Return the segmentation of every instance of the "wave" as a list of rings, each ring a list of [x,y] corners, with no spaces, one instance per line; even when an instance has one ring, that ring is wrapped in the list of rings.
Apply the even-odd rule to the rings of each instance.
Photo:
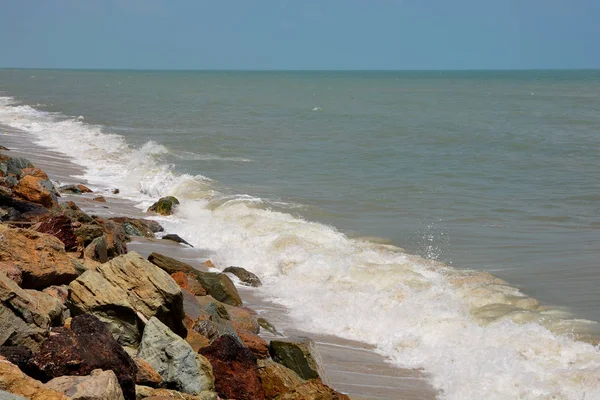
[[[160,218],[168,230],[175,231],[191,243],[215,253],[214,261],[217,266],[242,265],[260,276],[265,285],[256,292],[287,307],[295,323],[304,330],[335,335],[372,344],[398,366],[423,369],[431,375],[432,382],[441,392],[440,397],[450,399],[541,399],[554,398],[567,399],[600,398],[600,349],[590,342],[599,335],[599,323],[574,318],[566,311],[544,305],[489,273],[456,269],[440,263],[404,253],[401,249],[381,240],[352,239],[333,227],[300,218],[274,206],[276,202],[244,194],[225,194],[215,181],[201,175],[178,174],[173,166],[164,161],[170,150],[155,142],[149,142],[138,148],[129,147],[124,137],[106,131],[104,127],[87,124],[80,119],[40,111],[3,96],[0,100],[0,122],[29,132],[36,143],[65,154],[84,167],[86,180],[99,187],[121,187],[121,195],[145,207],[158,196],[175,195],[182,201],[176,215]]]

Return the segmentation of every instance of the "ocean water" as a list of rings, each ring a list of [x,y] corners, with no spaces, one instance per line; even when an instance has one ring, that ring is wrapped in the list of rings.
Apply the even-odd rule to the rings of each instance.
[[[0,70],[0,123],[26,131],[34,142],[66,154],[85,169],[84,178],[99,191],[119,187],[122,195],[144,208],[161,195],[175,195],[183,201],[176,214],[160,221],[192,243],[214,251],[217,266],[241,265],[257,273],[266,284],[257,293],[287,306],[293,319],[304,329],[372,343],[396,365],[428,371],[444,399],[600,399],[600,350],[595,344],[600,336],[600,170],[600,71],[380,72],[207,72]]]

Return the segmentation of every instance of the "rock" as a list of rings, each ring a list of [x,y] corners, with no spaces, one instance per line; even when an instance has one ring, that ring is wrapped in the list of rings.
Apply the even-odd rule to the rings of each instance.
[[[0,346],[0,356],[4,357],[6,360],[15,365],[23,372],[28,373],[28,365],[29,361],[33,355],[32,351],[26,347],[18,346]]]
[[[19,287],[22,283],[22,274],[21,270],[17,266],[17,265],[12,262],[8,261],[0,261],[0,272],[3,272],[9,279],[13,280]]]
[[[219,400],[219,399],[216,393],[209,391],[205,391],[196,395],[192,395],[168,389],[156,389],[146,386],[138,385],[136,387],[137,399],[158,400]]]
[[[105,232],[102,226],[94,222],[92,223],[84,223],[74,231],[78,239],[78,243],[83,247],[87,247],[95,239],[100,237],[105,236]],[[106,244],[106,237],[105,239],[104,239]]]
[[[104,236],[94,238],[91,243],[85,247],[84,252],[84,257],[101,263],[105,263],[108,259],[108,253],[106,239],[107,238]]]
[[[48,335],[53,318],[46,313],[32,295],[26,291],[20,288],[17,284],[2,273],[0,273],[0,345],[13,346],[23,346],[31,350],[36,351]]]
[[[281,395],[277,397],[277,400],[351,400],[347,395],[335,391],[318,380],[310,380],[295,387],[289,392]]]
[[[40,204],[47,208],[52,208],[57,206],[58,204],[56,197],[54,193],[54,188],[52,184],[49,180],[29,175],[25,175],[13,189],[14,193],[25,200]]]
[[[81,193],[92,193],[93,191],[89,188],[86,186],[82,184],[79,184],[75,186],[80,190]]]
[[[161,386],[163,382],[162,378],[154,368],[147,362],[139,357],[135,357],[134,360],[136,364],[137,368],[136,381],[135,379],[136,385],[141,385],[153,387],[157,388]]]
[[[260,326],[257,321],[256,313],[252,310],[245,307],[228,307],[228,312],[233,325],[237,328],[238,326],[243,329],[247,330],[255,334],[258,334],[260,330]]]
[[[191,329],[188,329],[188,334],[185,340],[192,347],[193,351],[197,353],[200,349],[209,345],[210,343],[209,339],[205,337],[199,333]]]
[[[207,347],[200,349],[199,353],[206,357],[210,362],[213,368],[215,379],[215,385],[216,391],[221,397],[240,400],[260,400],[265,398],[263,389],[260,380],[256,358],[250,350],[245,347],[235,338],[228,335],[224,335],[215,340]]]
[[[206,296],[207,294],[206,290],[202,286],[194,277],[180,271],[170,275],[181,288],[187,290],[191,293],[196,296]]]
[[[265,319],[261,317],[257,318],[257,322],[261,328],[265,329],[267,331],[276,336],[284,336],[276,330],[275,326]]]
[[[12,229],[0,224],[0,261],[12,262],[22,271],[22,288],[42,289],[48,286],[55,285],[67,284],[85,271],[85,267],[68,256],[61,241],[53,236],[25,229]]]
[[[56,216],[49,216],[41,220],[39,224],[34,228],[38,232],[49,234],[58,238],[64,245],[65,251],[69,252],[76,251],[78,247],[78,240],[71,219],[65,215],[60,215]]]
[[[99,266],[94,271],[90,270],[71,283],[69,299],[74,313],[92,313],[109,325],[109,329],[122,345],[136,345],[140,338],[139,325],[154,316],[164,323],[174,332],[185,339],[187,331],[183,323],[183,296],[180,288],[166,273],[133,251]]]
[[[60,285],[62,286],[51,286],[44,289],[43,292],[55,298],[61,302],[63,304],[65,304],[68,298],[68,286],[64,285]]]
[[[85,224],[95,223],[94,219],[90,216],[84,212],[72,201],[68,201],[68,202],[61,204],[57,213],[67,215],[71,220],[79,222]]]
[[[206,390],[211,390],[215,384],[210,365],[197,356],[189,344],[174,333],[158,319],[153,317],[146,325],[138,353],[138,357],[146,361],[159,373],[166,385],[182,392],[193,394],[198,394]]]
[[[231,279],[225,274],[198,271],[189,265],[185,263],[157,253],[151,253],[148,260],[170,274],[178,272],[183,272],[196,278],[209,295],[220,301],[229,305],[238,306],[242,305],[242,301]]]
[[[72,194],[76,194],[78,195],[82,193],[82,191],[76,186],[78,185],[70,184],[69,185],[65,185],[61,186],[58,188],[59,192],[64,193]]]
[[[25,168],[20,171],[19,178],[20,179],[27,175],[30,175],[34,177],[41,178],[46,180],[50,180],[47,174],[42,170],[38,168]]]
[[[71,322],[71,330],[63,328],[55,328],[56,333],[48,338],[42,345],[40,351],[31,359],[30,366],[37,371],[37,376],[43,379],[50,379],[66,375],[85,376],[97,369],[114,371],[126,400],[135,400],[135,377],[137,368],[133,360],[113,338],[107,327],[97,318],[92,315],[87,314],[74,317]]]
[[[16,366],[5,360],[0,360],[0,389],[7,392],[32,400],[69,400],[66,396],[46,387],[40,382],[26,375]]]
[[[234,326],[238,336],[242,342],[244,346],[251,350],[257,359],[262,359],[269,358],[269,348],[267,342],[259,336],[247,330],[242,328],[238,328]]]
[[[167,196],[160,199],[147,209],[150,211],[156,212],[162,215],[171,215],[175,207],[180,204],[178,200],[172,196]]]
[[[192,245],[180,237],[179,235],[175,234],[165,234],[161,239],[165,240],[169,240],[179,243],[185,244],[191,247],[193,247]]]
[[[270,359],[260,359],[258,361],[259,373],[266,400],[273,400],[285,393],[291,392],[296,387],[300,385],[304,382],[295,372],[278,363],[277,363]]]
[[[47,294],[36,290],[27,289],[24,291],[28,293],[35,303],[38,310],[49,317],[51,326],[59,326],[64,323],[63,314],[66,308],[63,302],[58,299]]]
[[[113,194],[119,194],[120,192],[121,191],[117,188],[114,189],[110,192]]]
[[[105,220],[100,218],[96,218],[96,221],[103,227],[107,245],[107,252],[109,259],[123,254],[127,253],[127,248],[126,244],[129,240],[129,239],[122,225],[116,222],[109,220]]]
[[[220,337],[227,335],[233,337],[238,340],[240,344],[242,343],[233,327],[230,322],[225,320],[221,320],[218,322],[208,319],[199,319],[193,326],[193,331],[199,334],[204,337],[211,343]]]
[[[153,238],[155,237],[154,233],[163,231],[163,227],[159,223],[155,221],[143,219],[139,219],[124,217],[118,217],[116,218],[110,218],[110,220],[122,224],[126,234],[130,236],[144,237]]]
[[[29,400],[25,398],[20,396],[18,396],[13,394],[2,390],[0,390],[0,400]]]
[[[7,162],[7,174],[11,174],[16,176],[20,176],[21,170],[28,168],[35,168],[31,162],[25,158],[19,157],[10,157]]]
[[[313,340],[306,338],[291,338],[289,339],[271,340],[269,347],[270,354],[273,360],[289,368],[298,374],[302,378],[306,380],[311,379],[320,379],[326,382],[327,378],[324,371],[320,355]]]
[[[69,396],[73,400],[124,400],[124,396],[114,371],[103,371],[97,368],[88,376],[63,376],[53,379],[46,383],[46,387]]]
[[[92,198],[92,200],[98,202],[105,203],[107,202],[105,198],[102,196],[99,196]]]
[[[0,150],[7,151],[11,150],[9,149],[4,146],[0,145]]]
[[[254,274],[240,267],[231,266],[224,269],[223,273],[230,273],[234,275],[240,279],[240,281],[249,286],[256,287],[262,286],[260,279]]]
[[[42,216],[49,214],[49,210],[43,206],[32,202],[19,199],[13,197],[9,189],[4,188],[0,185],[0,219],[3,221],[24,221],[35,220]]]

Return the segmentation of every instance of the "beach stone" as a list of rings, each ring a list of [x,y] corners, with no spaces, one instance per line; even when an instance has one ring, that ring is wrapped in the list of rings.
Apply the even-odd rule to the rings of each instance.
[[[255,334],[258,334],[260,330],[260,326],[257,321],[257,317],[256,312],[248,308],[244,307],[227,307],[231,322],[236,327],[238,326]]]
[[[69,252],[76,251],[78,247],[78,241],[72,221],[67,215],[51,215],[42,219],[39,224],[36,225],[35,230],[38,232],[49,234],[58,238],[63,244],[65,248],[65,251]]]
[[[150,211],[156,212],[162,215],[171,215],[175,207],[180,204],[178,200],[172,196],[167,196],[160,199],[147,209]]]
[[[36,168],[28,159],[21,157],[9,157],[6,163],[6,169],[7,167],[6,173],[18,176],[20,175],[21,170],[28,168]]]
[[[66,310],[64,303],[58,299],[46,293],[36,290],[26,289],[25,292],[28,293],[35,303],[38,310],[49,317],[51,326],[59,326],[64,323],[63,314]]]
[[[134,360],[136,364],[137,368],[136,379],[136,385],[141,385],[153,387],[160,387],[163,382],[162,378],[154,368],[147,362],[139,357],[135,357]]]
[[[109,259],[127,253],[127,248],[126,244],[129,240],[129,239],[122,225],[117,222],[96,217],[96,221],[104,228],[104,235],[106,238],[107,248],[107,252]]]
[[[135,377],[137,368],[134,362],[124,349],[115,341],[106,325],[93,315],[85,314],[73,318],[71,322],[71,329],[61,328],[55,328],[56,332],[43,343],[39,352],[35,354],[30,363],[31,368],[36,369],[39,379],[50,379],[66,375],[85,376],[97,369],[114,371],[126,400],[135,400]]]
[[[241,267],[229,266],[222,271],[225,273],[230,273],[236,276],[243,283],[248,286],[257,287],[262,286],[260,279],[254,274]]]
[[[202,286],[194,277],[187,274],[183,272],[179,271],[174,273],[170,275],[181,288],[187,290],[191,293],[196,296],[206,296],[207,294],[206,290]]]
[[[195,395],[184,393],[174,390],[161,388],[159,389],[138,385],[136,388],[137,399],[158,400],[219,400],[218,396],[215,392],[209,391],[204,391]]]
[[[15,263],[7,261],[0,261],[0,272],[3,272],[9,279],[13,280],[19,287],[22,283],[22,273]]]
[[[106,240],[106,236],[101,236],[93,239],[90,244],[86,246],[83,253],[84,257],[101,263],[105,263],[108,259],[108,253]]]
[[[146,325],[138,353],[138,357],[147,362],[158,372],[166,385],[180,391],[191,394],[198,394],[206,390],[211,390],[214,386],[214,380],[210,363],[197,355],[186,341],[172,332],[169,328],[156,318],[152,317]]]
[[[82,193],[92,193],[93,191],[89,188],[86,186],[82,184],[77,184],[76,186],[80,191]]]
[[[19,179],[21,179],[25,176],[30,175],[34,177],[41,178],[46,180],[50,180],[47,174],[42,170],[38,168],[32,167],[34,168],[24,168],[20,171],[19,175]]]
[[[138,325],[155,316],[177,334],[185,339],[187,331],[184,325],[183,296],[180,288],[169,275],[134,252],[132,252],[113,259],[87,272],[71,283],[69,299],[74,313],[91,313],[107,323],[112,333],[121,344],[137,346],[140,337]]]
[[[300,385],[296,386],[290,391],[281,395],[276,398],[278,400],[350,400],[350,397],[344,394],[337,392],[320,381],[315,379],[301,383]]]
[[[261,359],[257,360],[259,373],[266,400],[274,400],[279,396],[292,390],[304,382],[294,371],[270,359]]]
[[[79,223],[86,224],[95,223],[94,219],[90,216],[84,212],[72,201],[70,201],[60,204],[59,208],[56,212],[59,214],[63,214],[68,216],[71,220],[81,222]]]
[[[153,252],[148,256],[148,260],[152,263],[165,271],[169,274],[173,274],[177,272],[193,273],[194,268],[188,264],[158,253]]]
[[[269,350],[267,342],[259,336],[245,329],[235,327],[235,323],[234,326],[235,330],[242,343],[242,344],[248,348],[255,355],[257,359],[262,359],[269,358]]]
[[[57,206],[58,204],[55,194],[53,193],[54,189],[53,185],[49,180],[29,175],[25,175],[13,189],[13,192],[18,196],[25,200],[40,204],[47,208],[52,208]]]
[[[102,196],[99,196],[92,198],[92,201],[98,202],[105,203],[107,202],[105,198]]]
[[[273,360],[296,372],[300,377],[306,380],[311,379],[320,379],[325,382],[327,381],[320,355],[313,340],[306,338],[290,338],[288,339],[271,340],[269,347],[270,354]]]
[[[50,286],[44,289],[43,290],[42,292],[49,295],[58,300],[63,304],[67,303],[68,295],[68,286],[64,285],[60,285],[62,286]]]
[[[273,325],[267,320],[261,317],[260,317],[256,320],[260,327],[260,328],[264,329],[272,334],[276,336],[283,336],[282,334],[277,331],[274,325]]]
[[[61,186],[58,188],[59,192],[63,193],[74,194],[80,195],[82,192],[75,184],[67,184],[69,185],[65,185]]]
[[[13,346],[23,346],[31,350],[36,351],[48,335],[53,319],[48,313],[47,307],[42,306],[32,294],[21,288],[4,274],[0,272],[0,345]]]
[[[1,390],[0,391],[0,400],[29,400],[21,396],[15,395],[11,393]]]
[[[0,224],[0,261],[12,262],[22,271],[22,288],[41,289],[53,285],[67,284],[84,272],[85,268],[82,264],[70,258],[65,251],[63,243],[54,236],[25,229],[13,229]]]
[[[237,339],[229,335],[222,335],[205,348],[200,349],[199,353],[206,357],[210,362],[213,368],[215,379],[215,388],[219,396],[230,399],[245,400],[260,400],[265,398],[263,389],[260,380],[256,358],[252,352],[241,344]]]
[[[122,224],[123,227],[127,235],[132,236],[142,237],[153,238],[155,237],[154,233],[158,232],[162,232],[164,229],[158,222],[150,220],[144,219],[140,219],[125,217],[116,217],[114,218],[110,218],[110,220]]]
[[[175,234],[166,234],[160,239],[173,241],[181,244],[185,244],[191,247],[193,247],[192,245],[180,237],[179,235]]]
[[[41,382],[30,377],[24,374],[19,368],[8,361],[4,360],[0,360],[0,389],[6,392],[32,400],[68,400],[69,398],[64,395],[46,387]]]
[[[78,243],[83,247],[87,247],[95,239],[100,237],[105,236],[104,230],[102,226],[94,222],[92,223],[83,223],[75,230],[75,234],[78,239]],[[106,243],[106,237],[105,240]]]
[[[92,371],[89,376],[63,376],[55,378],[47,382],[45,386],[58,392],[67,395],[73,400],[124,400],[124,396],[114,371],[104,371],[97,369]]]

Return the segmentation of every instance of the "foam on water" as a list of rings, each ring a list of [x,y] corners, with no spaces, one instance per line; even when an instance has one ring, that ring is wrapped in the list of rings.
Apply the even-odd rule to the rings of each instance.
[[[101,188],[119,187],[123,195],[146,207],[159,195],[176,195],[182,200],[175,216],[159,218],[168,230],[176,232],[193,244],[215,252],[214,261],[218,267],[241,265],[258,274],[265,284],[257,293],[287,306],[291,316],[301,329],[359,340],[372,344],[398,366],[423,369],[431,375],[433,384],[441,390],[441,397],[451,399],[600,399],[600,348],[579,339],[588,339],[599,329],[596,322],[573,319],[566,311],[544,306],[489,273],[462,270],[406,254],[392,245],[350,238],[334,228],[271,209],[269,201],[243,194],[233,195],[221,193],[216,183],[203,176],[179,175],[161,159],[169,149],[151,141],[136,150],[128,146],[123,137],[105,132],[102,127],[85,124],[82,120],[41,112],[30,107],[16,104],[9,98],[0,98],[0,122],[29,132],[37,143],[68,155],[85,168],[85,177],[91,184]]]

